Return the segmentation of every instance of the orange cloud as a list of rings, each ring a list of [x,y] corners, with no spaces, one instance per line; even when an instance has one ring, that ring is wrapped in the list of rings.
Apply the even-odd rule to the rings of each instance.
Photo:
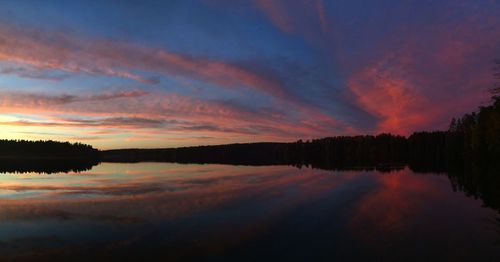
[[[268,109],[253,110],[229,103],[193,99],[173,94],[161,95],[154,97],[140,90],[102,94],[90,96],[25,94],[21,92],[5,93],[0,98],[0,114],[21,114],[48,115],[52,114],[75,115],[82,117],[100,117],[102,126],[97,124],[71,123],[60,121],[32,121],[24,119],[17,121],[3,121],[2,125],[19,126],[47,126],[74,128],[78,127],[111,128],[124,128],[124,133],[132,131],[133,126],[106,125],[101,119],[157,119],[163,121],[177,120],[187,122],[185,125],[165,125],[163,131],[174,133],[189,131],[196,132],[195,136],[224,136],[230,133],[245,135],[241,139],[254,141],[260,139],[285,140],[315,137],[341,133],[345,134],[354,131],[351,127],[322,112],[314,106],[302,102],[286,90],[279,81],[256,73],[234,64],[212,59],[178,54],[165,50],[144,47],[118,41],[84,38],[65,32],[46,31],[35,28],[26,28],[3,24],[0,27],[0,61],[15,64],[41,71],[55,69],[75,73],[120,77],[147,83],[153,80],[137,73],[142,72],[202,80],[225,88],[250,88],[268,94],[290,112],[286,113]],[[122,103],[111,101],[117,98],[128,99]],[[110,103],[99,103],[107,99]]]
[[[194,142],[197,137],[211,137],[199,142],[205,144],[214,141],[222,142],[221,137],[229,142],[273,140],[284,141],[317,137],[335,130],[348,130],[340,123],[319,111],[306,108],[302,108],[293,114],[267,108],[251,108],[229,102],[197,99],[172,93],[147,93],[139,90],[122,92],[87,95],[57,95],[51,96],[32,93],[22,93],[6,92],[0,93],[0,112],[5,115],[14,114],[22,114],[31,117],[15,117],[2,120],[0,124],[9,128],[3,130],[4,133],[15,128],[44,128],[48,130],[67,129],[61,133],[70,134],[74,137],[92,137],[97,143],[101,142],[95,137],[106,137],[113,140],[113,134],[127,135],[121,138],[127,141],[139,141],[135,138],[165,141],[170,137],[182,139],[188,133]]]

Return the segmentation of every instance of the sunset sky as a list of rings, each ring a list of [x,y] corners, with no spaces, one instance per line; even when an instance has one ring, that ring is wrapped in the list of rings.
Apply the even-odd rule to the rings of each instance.
[[[451,118],[473,110],[488,102],[488,88],[492,86],[493,59],[500,58],[500,0],[343,1],[315,0],[174,0],[168,1],[31,1],[0,1],[0,139],[48,139],[87,143],[101,149],[139,147],[171,147],[206,144],[265,141],[291,141],[337,135],[375,134],[385,132],[407,135],[414,131],[446,129]]]

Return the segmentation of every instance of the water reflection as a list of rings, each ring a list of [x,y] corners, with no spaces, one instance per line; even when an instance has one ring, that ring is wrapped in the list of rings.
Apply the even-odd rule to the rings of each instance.
[[[0,173],[31,173],[33,172],[47,174],[61,173],[78,172],[87,171],[100,162],[95,159],[63,158],[48,158],[44,159],[32,158],[34,159],[26,158],[0,158]]]
[[[453,190],[459,188],[444,175],[416,174],[406,168],[387,173],[372,171],[332,171],[284,166],[264,166],[186,165],[159,163],[116,164],[105,163],[79,174],[42,175],[31,173],[16,175],[0,174],[0,259],[80,258],[84,260],[96,256],[113,259],[152,256],[173,260],[261,260],[267,258],[294,260],[336,260],[415,261],[494,261],[500,258],[498,211],[484,207],[482,201]]]

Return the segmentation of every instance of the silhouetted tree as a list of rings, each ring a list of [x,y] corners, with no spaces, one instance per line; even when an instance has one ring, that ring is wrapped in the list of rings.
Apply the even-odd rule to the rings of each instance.
[[[491,104],[487,106],[483,106],[479,108],[478,112],[473,112],[458,119],[453,119],[448,130],[448,159],[454,161],[462,161],[469,160],[490,162],[500,158],[500,87],[498,83],[491,90]],[[497,60],[497,68],[495,74],[495,78],[500,81],[500,62]]]
[[[98,150],[91,147],[91,146],[80,143],[58,142],[50,140],[46,141],[10,140],[0,140],[0,157],[8,157],[12,156],[19,157],[60,157],[64,157],[68,158],[73,157],[98,157]]]
[[[88,145],[77,143],[72,144],[67,142],[45,141],[9,140],[0,140],[0,172],[34,172],[47,173],[66,172],[73,171],[77,172],[89,169],[99,161],[99,151]]]

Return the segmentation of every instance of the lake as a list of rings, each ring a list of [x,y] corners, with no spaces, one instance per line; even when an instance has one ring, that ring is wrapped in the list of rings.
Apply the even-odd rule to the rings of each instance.
[[[102,163],[85,172],[48,174],[25,173],[21,174],[5,173],[0,175],[0,260],[19,259],[29,260],[66,258],[74,260],[101,259],[162,258],[157,260],[236,261],[288,260],[293,261],[500,261],[500,216],[498,211],[485,206],[482,200],[460,191],[447,174],[415,173],[407,168],[390,172],[368,171],[333,171],[287,166],[238,166],[207,164],[136,163],[128,164]]]

